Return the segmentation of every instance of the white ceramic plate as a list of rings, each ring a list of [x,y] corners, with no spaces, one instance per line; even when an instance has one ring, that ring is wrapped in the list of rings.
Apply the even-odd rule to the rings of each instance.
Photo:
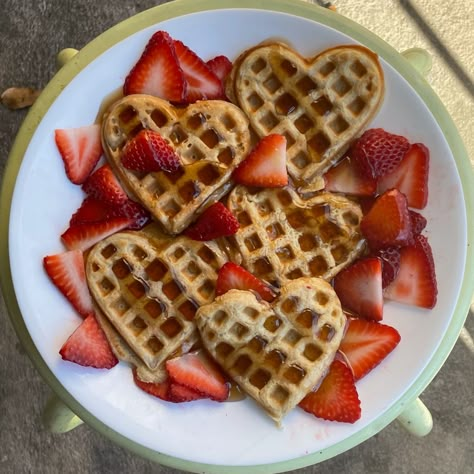
[[[422,212],[429,222],[425,232],[433,248],[439,288],[438,304],[431,311],[390,303],[385,306],[384,323],[394,326],[401,334],[401,343],[383,363],[357,384],[362,406],[362,418],[353,425],[319,420],[298,409],[289,414],[280,430],[249,398],[240,402],[219,404],[205,401],[174,405],[161,402],[134,387],[129,367],[121,363],[110,371],[83,368],[61,360],[58,350],[81,321],[44,273],[42,263],[43,256],[64,251],[59,238],[83,197],[82,191],[67,180],[53,137],[53,129],[83,126],[93,122],[103,98],[121,86],[127,73],[136,61],[153,32],[161,28],[190,46],[205,60],[222,53],[233,59],[244,49],[269,38],[284,38],[304,55],[312,55],[327,47],[355,42],[349,37],[320,23],[282,13],[236,9],[200,12],[171,19],[141,31],[121,41],[91,62],[67,85],[50,108],[37,128],[25,154],[15,187],[11,210],[9,242],[11,267],[16,294],[25,323],[38,350],[51,371],[64,387],[83,407],[106,425],[136,443],[171,456],[200,463],[228,465],[252,465],[281,462],[314,453],[334,445],[366,427],[395,404],[418,378],[437,349],[451,320],[462,282],[466,257],[466,215],[461,184],[451,151],[437,123],[417,93],[390,65],[382,61],[386,80],[386,97],[382,108],[372,124],[405,136],[412,142],[423,142],[431,150],[430,193],[428,206]]]

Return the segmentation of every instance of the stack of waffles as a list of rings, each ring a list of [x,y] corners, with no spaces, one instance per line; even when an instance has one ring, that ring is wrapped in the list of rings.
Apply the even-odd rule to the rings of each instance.
[[[247,50],[235,61],[225,89],[230,101],[200,101],[186,107],[175,107],[159,98],[143,95],[128,95],[111,106],[104,118],[102,132],[103,146],[111,166],[130,196],[145,205],[155,222],[141,231],[124,231],[97,243],[88,254],[86,266],[87,280],[99,314],[99,320],[118,358],[133,364],[141,381],[163,381],[165,361],[203,345],[233,381],[257,401],[277,423],[322,380],[336,353],[344,332],[345,318],[338,298],[328,281],[363,253],[364,243],[359,227],[362,215],[359,205],[347,197],[322,191],[322,174],[337,162],[378,111],[384,92],[383,74],[375,54],[357,45],[328,49],[312,59],[303,58],[285,44],[266,43]],[[248,154],[256,140],[273,132],[287,137],[287,167],[291,184],[281,188],[252,188],[232,183],[232,172]],[[126,143],[142,129],[156,130],[172,144],[184,164],[180,173],[140,173],[124,169],[119,158]],[[241,228],[233,236],[200,243],[180,234],[211,204],[221,199],[238,220]],[[216,298],[215,289],[218,271],[228,260],[238,264],[277,289],[278,296],[270,305],[249,291],[232,290]]]

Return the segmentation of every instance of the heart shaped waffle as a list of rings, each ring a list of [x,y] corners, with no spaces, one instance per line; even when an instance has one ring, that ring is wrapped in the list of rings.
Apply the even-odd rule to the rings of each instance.
[[[130,95],[121,99],[111,106],[104,116],[102,131],[103,147],[108,160],[122,184],[131,196],[140,201],[151,213],[167,232],[175,234],[179,233],[191,223],[209,202],[217,201],[228,192],[231,185],[230,178],[232,171],[246,156],[250,147],[250,136],[247,117],[234,105],[223,101],[200,101],[185,108],[178,108],[161,99],[145,95]],[[144,128],[159,132],[174,147],[181,159],[183,166],[179,172],[172,174],[161,172],[143,174],[123,168],[121,161],[121,153],[127,141]]]
[[[228,207],[238,220],[241,227],[236,234],[228,239],[232,260],[242,264],[245,268],[256,276],[276,286],[281,286],[292,280],[302,277],[319,277],[329,280],[359,256],[364,249],[365,243],[359,228],[362,213],[358,204],[340,195],[329,193],[317,194],[305,200],[291,188],[253,190],[242,186],[237,186],[228,197]]]
[[[376,114],[384,96],[384,81],[383,72],[376,55],[366,48],[354,45],[331,48],[310,59],[304,58],[287,46],[280,43],[270,43],[260,45],[246,51],[236,60],[226,87],[228,96],[245,112],[255,133],[260,137],[273,133],[279,133],[287,137],[288,171],[294,181],[300,186],[313,190],[321,189],[323,185],[318,177],[341,157],[352,142]]]
[[[196,314],[196,321],[204,346],[240,387],[257,401],[277,423],[310,391],[317,385],[328,369],[336,353],[343,335],[346,320],[335,292],[327,282],[318,278],[299,278],[282,287],[280,296],[271,304],[258,300],[254,294],[248,291],[232,290],[219,297],[212,303],[201,307]]]
[[[214,242],[197,242],[184,237],[169,237],[157,231],[153,225],[143,231],[118,233],[96,244],[87,256],[86,267],[87,282],[96,304],[133,352],[151,370],[157,370],[164,361],[174,354],[188,351],[199,338],[194,319],[196,308],[213,300],[217,272],[227,259]],[[123,359],[128,361],[125,347]]]

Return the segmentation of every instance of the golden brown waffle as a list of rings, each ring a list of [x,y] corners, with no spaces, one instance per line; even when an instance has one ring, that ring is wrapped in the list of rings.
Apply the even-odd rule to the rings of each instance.
[[[212,303],[201,307],[196,314],[196,321],[205,347],[237,384],[260,404],[277,423],[315,387],[326,373],[335,355],[343,335],[346,319],[342,311],[339,300],[332,287],[320,278],[302,278],[289,283],[281,289],[281,294],[272,305],[258,300],[252,292],[232,290],[219,297]]]
[[[373,118],[382,102],[384,91],[384,81],[383,72],[377,57],[372,51],[360,46],[341,46],[329,49],[310,59],[304,58],[287,46],[280,43],[270,43],[260,45],[246,51],[236,60],[227,85],[227,94],[246,114],[255,133],[261,137],[273,133],[279,133],[287,138],[288,171],[296,184],[306,190],[317,190],[323,188],[323,182],[319,177],[345,153],[351,143]]]
[[[239,263],[256,276],[276,286],[281,286],[291,280],[302,277],[319,277],[328,280],[358,257],[364,249],[365,243],[359,228],[362,213],[358,204],[340,195],[328,193],[322,193],[304,200],[291,187],[258,190],[237,186],[228,197],[228,207],[237,218],[241,226],[236,234],[228,239],[232,260]]]
[[[227,259],[214,242],[197,242],[184,237],[175,238],[154,232],[152,226],[150,231],[118,233],[96,244],[87,257],[86,272],[89,288],[97,305],[132,350],[150,370],[155,370],[171,355],[188,351],[199,338],[194,321],[194,317],[197,307],[213,300],[217,272]]]
[[[227,193],[231,185],[230,178],[232,171],[247,156],[250,146],[250,136],[247,117],[235,105],[222,101],[200,101],[185,108],[177,108],[162,99],[145,95],[131,95],[123,98],[110,107],[104,117],[102,129],[102,140],[105,153],[116,174],[130,195],[142,203],[169,233],[179,233],[191,223],[207,204],[218,200]],[[176,150],[184,167],[178,172],[173,174],[162,172],[144,174],[125,169],[121,164],[121,153],[127,141],[144,128],[159,132]]]

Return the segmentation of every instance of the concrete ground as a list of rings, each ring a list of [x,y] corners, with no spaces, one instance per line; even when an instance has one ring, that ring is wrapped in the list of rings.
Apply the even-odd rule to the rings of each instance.
[[[138,457],[113,444],[85,425],[65,435],[52,435],[41,426],[40,416],[50,392],[21,348],[8,318],[4,302],[0,299],[0,472],[7,474],[35,473],[101,473],[130,472],[172,474],[180,471],[159,466]],[[317,473],[473,473],[474,453],[471,442],[474,437],[474,318],[470,315],[458,341],[446,363],[422,396],[434,419],[434,430],[425,438],[410,437],[396,422],[354,449],[316,466],[298,470],[302,474]],[[341,0],[333,2],[339,13],[357,21],[380,36],[400,51],[413,46],[422,46],[433,54],[433,66],[430,81],[455,121],[471,156],[474,157],[474,136],[472,132],[472,119],[474,110],[472,73],[474,8],[472,0],[416,0],[410,1]],[[56,52],[67,46],[79,49],[104,30],[129,16],[163,2],[148,0],[100,0],[0,0],[0,91],[12,86],[43,87],[53,75]],[[0,106],[0,178],[3,174],[9,150],[26,111],[11,112]]]

